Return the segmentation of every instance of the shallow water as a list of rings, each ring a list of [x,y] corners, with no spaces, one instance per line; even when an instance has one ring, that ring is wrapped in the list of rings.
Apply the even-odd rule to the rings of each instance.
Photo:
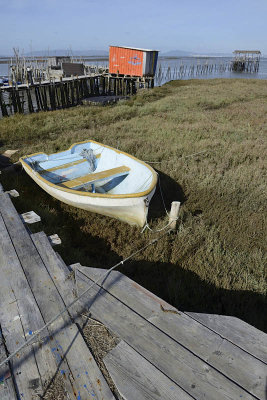
[[[172,79],[190,79],[195,78],[200,79],[223,78],[236,78],[259,79],[267,79],[267,58],[262,58],[260,62],[259,70],[257,73],[235,72],[229,71],[228,68],[232,59],[231,57],[203,57],[199,58],[195,57],[163,58],[160,57],[158,61],[156,76],[159,74],[159,69],[161,68],[163,74],[163,78],[160,84]],[[0,78],[3,76],[8,76],[8,64],[0,64]],[[204,73],[197,73],[197,67],[208,66],[210,71],[213,64],[213,68],[212,72]],[[95,60],[93,65],[106,66],[108,65],[108,61],[99,60]],[[190,75],[190,69],[194,68],[194,73]],[[170,68],[170,74],[167,75],[168,67]],[[184,69],[185,73],[178,73]],[[85,64],[93,64],[89,62]]]

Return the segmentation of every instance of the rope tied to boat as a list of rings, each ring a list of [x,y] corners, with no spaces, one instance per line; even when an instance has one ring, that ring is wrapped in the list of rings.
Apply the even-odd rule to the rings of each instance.
[[[8,363],[15,356],[22,350],[27,346],[32,343],[34,339],[38,338],[38,342],[44,340],[39,336],[44,330],[50,326],[76,303],[81,300],[82,297],[93,287],[98,284],[101,280],[103,281],[109,273],[119,266],[124,264],[124,263],[150,246],[154,244],[172,231],[170,229],[157,238],[154,239],[140,249],[134,252],[127,257],[116,264],[108,270],[95,281],[74,300],[67,306],[66,306],[55,316],[51,319],[41,328],[33,333],[29,339],[27,340],[12,353],[4,360],[0,364],[0,368]],[[69,317],[73,320],[71,316]],[[101,285],[98,286],[102,287]]]

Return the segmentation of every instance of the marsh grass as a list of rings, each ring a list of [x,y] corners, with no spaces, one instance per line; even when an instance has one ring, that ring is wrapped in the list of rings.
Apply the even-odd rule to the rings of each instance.
[[[20,149],[13,157],[14,162],[22,155],[40,151],[51,152],[64,150],[74,142],[91,139],[119,148],[143,160],[157,162],[154,166],[159,173],[167,208],[174,199],[182,201],[178,234],[169,235],[122,268],[123,272],[150,290],[182,310],[234,315],[262,329],[267,329],[266,312],[266,185],[267,81],[263,80],[215,80],[174,81],[150,91],[143,91],[129,101],[108,107],[83,107],[2,119],[0,125],[1,152],[7,149]],[[13,175],[2,172],[1,181],[6,189],[16,188],[21,196],[13,201],[20,212],[35,210],[43,219],[34,227],[35,231],[43,230],[48,234],[58,233],[63,243],[58,249],[66,263],[79,262],[84,265],[107,268],[131,253],[155,235],[148,232],[141,234],[139,229],[109,218],[73,208],[55,200],[44,192],[22,170]],[[149,221],[152,228],[160,228],[167,220],[158,190],[151,203]],[[190,157],[186,157],[199,152],[203,153]]]

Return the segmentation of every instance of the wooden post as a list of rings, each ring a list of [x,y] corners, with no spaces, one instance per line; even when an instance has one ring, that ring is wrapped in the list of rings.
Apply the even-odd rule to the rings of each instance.
[[[0,106],[2,113],[3,118],[4,116],[8,116],[8,114],[5,102],[2,98],[2,92],[0,89]]]
[[[63,87],[65,95],[66,107],[69,107],[70,105],[69,90],[69,83],[67,82],[65,83],[64,83]]]
[[[63,85],[62,79],[59,84],[60,96],[62,108],[65,108],[66,104],[65,103],[65,99]]]
[[[46,90],[46,86],[40,86],[40,90],[43,106],[43,110],[48,111],[47,98]]]
[[[23,113],[23,108],[21,103],[21,99],[19,93],[19,89],[17,89],[19,88],[15,89],[15,93],[16,99],[18,110],[19,113]]]
[[[74,82],[73,79],[70,83],[71,95],[71,103],[73,107],[75,103],[74,90]]]
[[[34,110],[31,97],[31,92],[29,86],[28,87],[26,90],[27,92],[28,105],[28,109],[29,113],[33,113],[34,111]]]
[[[96,94],[99,95],[100,94],[99,89],[99,79],[97,76],[95,79],[95,86]]]
[[[39,82],[39,85],[37,89],[38,89],[38,93],[40,105],[41,110],[44,110],[43,100],[41,94],[41,85]]]
[[[15,92],[15,88],[12,86],[11,92],[12,102],[14,113],[17,113],[18,111],[16,99]]]
[[[53,110],[56,110],[57,106],[56,91],[56,85],[54,79],[51,87],[52,100],[53,102],[53,108],[54,106]]]
[[[171,209],[169,217],[169,225],[171,230],[175,231],[176,229],[178,217],[179,210],[180,206],[180,202],[178,201],[173,201],[171,205]]]
[[[76,101],[76,105],[80,104],[79,103],[79,96],[80,98],[79,93],[79,89],[78,80],[78,76],[74,81],[75,87]]]
[[[58,84],[55,84],[55,94],[56,104],[56,108],[61,108],[60,97],[59,98],[58,88]]]
[[[89,89],[88,78],[85,78],[84,81],[85,93],[85,97],[89,97],[90,93],[89,94]]]
[[[35,96],[37,107],[37,112],[41,111],[40,110],[40,106],[39,99],[37,92],[37,86],[34,86]]]

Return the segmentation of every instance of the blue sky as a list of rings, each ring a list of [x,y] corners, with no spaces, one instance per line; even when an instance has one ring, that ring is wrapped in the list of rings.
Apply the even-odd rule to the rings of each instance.
[[[151,1],[141,0],[130,1],[116,0],[6,0],[0,0],[0,54],[11,54],[13,46],[18,47],[26,53],[32,50],[61,49],[83,50],[92,49],[108,50],[110,44],[158,49],[162,51],[167,51],[176,49],[203,53],[208,52],[231,52],[236,49],[260,49],[263,54],[267,54],[267,31],[266,27],[267,7],[267,0],[225,0],[221,1],[209,0],[155,0]]]

